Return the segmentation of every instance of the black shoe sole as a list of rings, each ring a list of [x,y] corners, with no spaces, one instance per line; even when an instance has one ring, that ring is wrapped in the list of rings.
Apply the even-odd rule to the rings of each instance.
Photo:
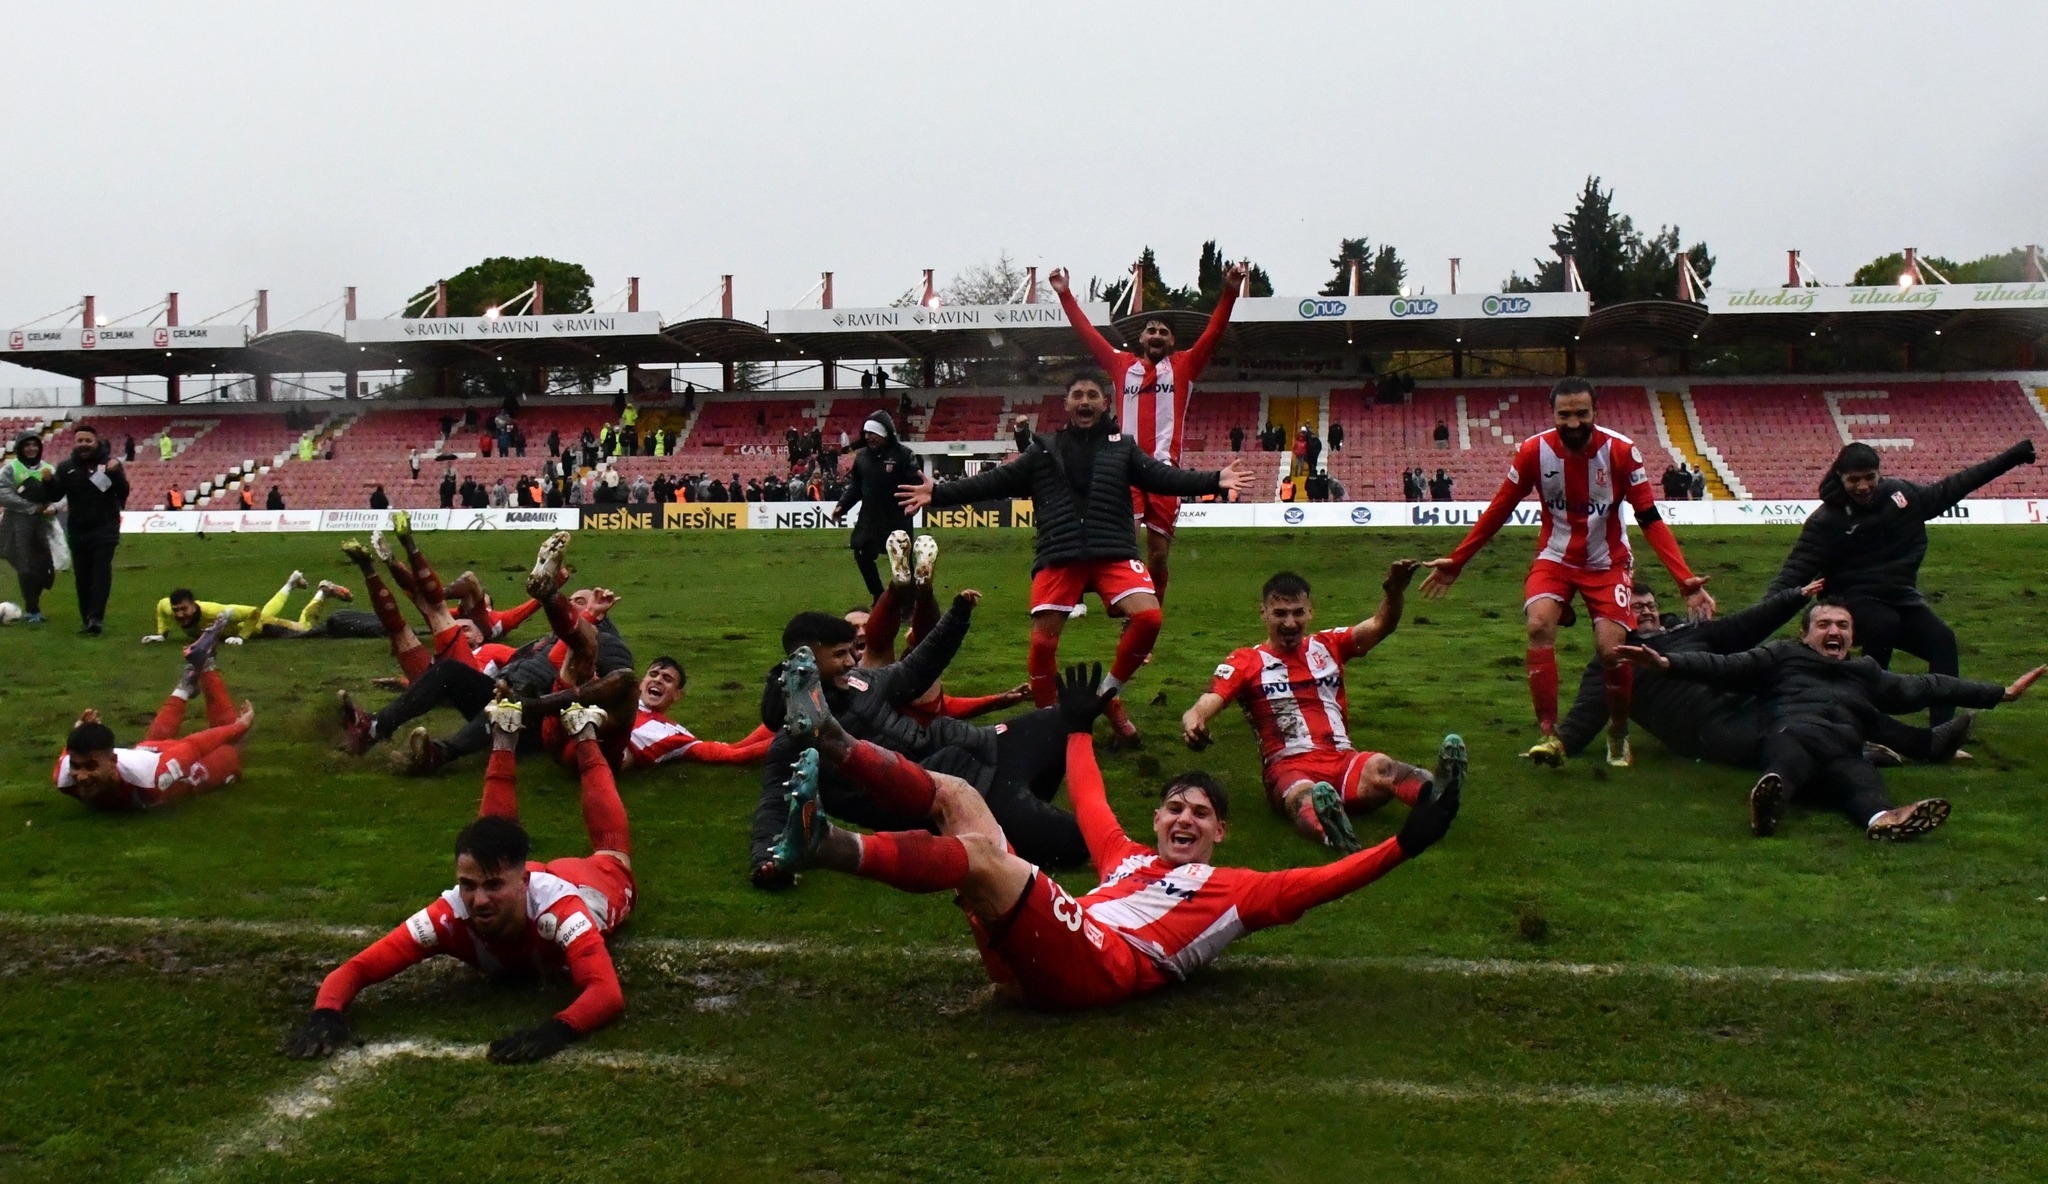
[[[1781,778],[1774,774],[1767,774],[1754,785],[1749,798],[1752,832],[1757,837],[1773,837],[1782,818],[1784,804]]]

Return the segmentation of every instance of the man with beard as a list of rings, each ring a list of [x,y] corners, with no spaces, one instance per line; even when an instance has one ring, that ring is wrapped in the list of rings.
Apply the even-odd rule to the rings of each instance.
[[[1831,597],[1821,597],[1802,614],[1800,640],[1780,640],[1730,655],[1701,652],[1662,653],[1648,646],[1619,646],[1622,658],[1641,668],[1659,670],[1730,692],[1755,694],[1765,722],[1760,757],[1765,772],[1750,791],[1752,833],[1762,838],[1775,833],[1786,801],[1797,800],[1838,809],[1873,840],[1896,841],[1930,831],[1945,822],[1951,810],[1946,799],[1930,798],[1897,808],[1891,804],[1878,769],[1863,757],[1872,722],[1880,715],[1924,709],[1939,704],[1988,708],[2018,699],[2048,668],[2037,666],[2006,687],[1935,674],[1906,676],[1888,673],[1869,658],[1850,660],[1854,620],[1847,606]]]
[[[1034,506],[1035,546],[1030,608],[1033,623],[1026,667],[1034,700],[1043,709],[1056,699],[1057,647],[1063,627],[1088,592],[1095,592],[1112,615],[1128,618],[1103,693],[1121,689],[1149,657],[1164,620],[1148,570],[1138,555],[1132,523],[1118,510],[1134,490],[1180,498],[1235,491],[1246,483],[1235,459],[1219,473],[1184,470],[1158,460],[1110,418],[1102,385],[1094,377],[1078,376],[1067,385],[1067,425],[1053,433],[1039,433],[1030,449],[1010,461],[937,488],[928,479],[899,492],[905,511],[914,512],[928,505],[959,505],[994,497],[1030,497]],[[1134,743],[1139,736],[1119,698],[1110,698],[1106,711],[1118,743]]]
[[[834,525],[843,524],[846,512],[858,503],[860,513],[849,540],[871,600],[881,595],[885,587],[877,565],[888,538],[895,532],[910,530],[913,516],[898,505],[898,490],[916,484],[922,475],[921,460],[898,439],[896,423],[886,410],[876,410],[863,424],[864,446],[855,454],[844,490],[830,517]],[[742,500],[735,477],[733,501]]]
[[[100,635],[112,584],[113,557],[121,536],[121,516],[130,488],[122,460],[110,456],[96,426],[80,423],[75,429],[71,456],[58,464],[48,480],[33,478],[23,484],[21,492],[26,499],[45,505],[64,500],[68,506],[66,535],[72,554],[77,600],[84,634]]]
[[[1269,633],[1264,644],[1238,649],[1216,668],[1211,688],[1183,716],[1183,738],[1197,752],[1211,744],[1208,723],[1231,702],[1238,702],[1258,737],[1269,804],[1307,838],[1347,853],[1361,850],[1348,815],[1370,813],[1396,797],[1411,809],[1434,792],[1430,773],[1380,752],[1356,752],[1351,742],[1343,666],[1367,654],[1396,630],[1418,561],[1403,558],[1391,566],[1382,584],[1383,598],[1374,615],[1353,626],[1311,633],[1314,612],[1308,582],[1295,572],[1278,572],[1262,588],[1261,615]]]
[[[1844,602],[1855,619],[1855,634],[1865,654],[1887,669],[1896,649],[1926,660],[1930,672],[1954,676],[1960,671],[1956,635],[1923,599],[1916,582],[1928,546],[1926,522],[1946,512],[1971,493],[2015,467],[2036,461],[2033,441],[2024,440],[1995,457],[1926,486],[1881,474],[1879,453],[1867,443],[1851,443],[1842,449],[1818,487],[1823,504],[1810,515],[1770,590],[1774,591],[1825,578],[1831,595]],[[1937,706],[1929,718],[1937,726],[1953,717],[1953,707]]]
[[[1218,301],[1202,334],[1190,348],[1177,351],[1174,330],[1163,318],[1148,319],[1140,329],[1137,352],[1121,351],[1112,346],[1088,319],[1072,293],[1066,268],[1055,269],[1048,278],[1072,327],[1113,385],[1113,416],[1145,454],[1165,464],[1180,466],[1188,404],[1197,380],[1220,343],[1240,288],[1249,273],[1248,261],[1226,266]],[[1163,603],[1167,590],[1170,554],[1181,499],[1174,495],[1133,488],[1130,500],[1135,521],[1145,529],[1147,562],[1157,599]],[[1019,452],[1027,450],[1029,441],[1020,441]]]
[[[1565,377],[1550,392],[1555,427],[1521,441],[1506,478],[1481,517],[1452,555],[1427,563],[1433,569],[1421,589],[1429,599],[1446,595],[1467,563],[1509,519],[1516,505],[1532,490],[1540,493],[1541,525],[1536,557],[1524,585],[1528,679],[1541,739],[1523,755],[1539,764],[1554,766],[1565,760],[1564,743],[1557,735],[1558,674],[1555,649],[1556,632],[1574,596],[1583,598],[1593,618],[1597,651],[1604,670],[1609,725],[1606,763],[1621,768],[1633,763],[1628,740],[1632,670],[1616,655],[1631,622],[1628,608],[1633,559],[1619,507],[1626,498],[1646,538],[1684,592],[1691,617],[1710,618],[1715,603],[1704,587],[1707,579],[1691,573],[1674,536],[1659,515],[1639,450],[1628,438],[1595,424],[1596,394],[1590,382]]]

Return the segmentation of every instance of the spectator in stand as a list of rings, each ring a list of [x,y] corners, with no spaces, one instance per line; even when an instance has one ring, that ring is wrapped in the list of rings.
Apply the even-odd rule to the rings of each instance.
[[[175,510],[181,510],[185,508],[183,493],[174,485],[167,488],[165,504],[168,509]]]
[[[266,495],[265,508],[269,510],[280,511],[287,508],[280,486],[273,484]]]
[[[746,500],[744,488],[736,471],[731,476],[727,489],[727,501],[736,503]]]
[[[167,427],[159,437],[160,451],[160,459],[167,462],[172,459],[175,451],[175,445]]]
[[[1241,425],[1233,425],[1229,432],[1231,448],[1232,452],[1242,452],[1245,439],[1245,432]]]
[[[843,455],[849,450],[851,443],[850,437],[846,430],[842,429],[838,436],[837,444],[839,452]]]
[[[500,476],[496,481],[491,489],[490,504],[491,508],[509,508],[511,504],[511,493],[504,477]]]
[[[1435,447],[1447,450],[1450,446],[1450,430],[1445,420],[1439,419],[1433,431],[1433,439]]]
[[[581,455],[581,467],[588,469],[595,466],[597,459],[597,439],[591,428],[586,425],[581,435],[579,448]]]
[[[1660,478],[1660,489],[1664,500],[1677,500],[1677,467],[1668,463]]]
[[[1312,473],[1318,469],[1323,450],[1323,442],[1310,427],[1304,426],[1302,430],[1305,434],[1307,446],[1306,463],[1307,470]]]
[[[70,510],[64,531],[72,552],[78,605],[84,634],[100,635],[111,587],[114,553],[120,542],[121,514],[130,490],[122,459],[110,457],[108,447],[92,424],[79,424],[74,430],[73,454],[57,465],[47,480],[36,477],[25,482],[20,491],[27,500],[46,506],[65,499]]]
[[[637,430],[640,415],[640,411],[635,401],[627,397],[618,411],[621,427]]]
[[[248,484],[243,483],[237,492],[237,503],[239,508],[243,510],[254,510],[253,490]]]
[[[643,474],[635,477],[630,487],[630,501],[635,504],[645,504],[649,502],[651,495],[651,487]]]
[[[21,489],[29,480],[48,481],[56,469],[43,459],[43,440],[39,433],[31,430],[18,435],[14,445],[14,455],[0,465],[0,558],[16,569],[27,624],[41,624],[44,620],[40,610],[41,594],[54,586],[55,571],[50,539],[54,512],[21,494]]]
[[[701,482],[701,500],[708,503],[723,503],[727,501],[726,491],[723,485],[715,480]]]
[[[456,475],[452,466],[445,471],[439,486],[439,499],[441,508],[445,509],[453,507],[458,488]]]
[[[873,385],[873,374],[869,371],[863,368],[861,380],[861,389],[866,390],[872,389]]]
[[[135,455],[135,440],[131,433],[124,436],[124,462],[133,462]]]
[[[900,395],[897,411],[898,422],[907,426],[910,419],[915,409],[915,405],[907,389]]]
[[[786,429],[785,435],[786,449],[788,458],[793,464],[801,455],[802,439],[797,428],[793,425]]]
[[[1403,471],[1402,477],[1404,500],[1411,503],[1423,500],[1424,489],[1419,479],[1419,470],[1411,468]]]
[[[525,458],[528,441],[525,433],[522,427],[514,422],[511,433],[511,439],[514,455],[520,458]]]
[[[420,459],[417,447],[409,448],[408,462],[411,479],[415,481],[419,479],[420,467]]]
[[[574,507],[581,506],[587,503],[586,491],[583,481],[564,481],[563,500],[567,506]]]
[[[373,510],[386,510],[390,508],[390,501],[384,487],[380,484],[376,484],[369,497],[369,508]],[[277,488],[273,486],[273,491]]]
[[[1437,501],[1453,501],[1453,493],[1454,479],[1442,468],[1437,468],[1435,477],[1429,482],[1429,488],[1431,499]]]
[[[1348,494],[1346,488],[1338,477],[1333,473],[1326,473],[1331,500],[1338,501],[1347,500]],[[1230,496],[1230,500],[1238,500],[1238,491],[1233,491]]]
[[[478,426],[478,411],[472,406],[464,405],[461,424],[464,431],[474,431]]]
[[[563,483],[557,478],[545,482],[542,503],[545,508],[561,508],[564,503],[564,496]]]
[[[1331,452],[1342,451],[1344,438],[1344,429],[1341,423],[1333,421],[1329,429],[1329,444]]]
[[[453,415],[445,413],[439,417],[440,433],[440,440],[444,442],[450,437],[457,421]]]
[[[686,382],[684,397],[683,411],[686,417],[696,411],[696,389],[693,382]]]
[[[1688,489],[1689,499],[1694,500],[1703,500],[1706,492],[1706,483],[1703,471],[1695,467],[1691,472],[1691,478]]]
[[[875,371],[876,389],[887,389],[888,381],[886,371],[878,365]]]
[[[1330,498],[1328,478],[1324,474],[1317,472],[1309,475],[1306,482],[1308,500],[1312,502],[1327,502]]]
[[[658,474],[650,487],[652,499],[656,504],[666,504],[673,501],[674,487],[666,475]]]
[[[765,432],[766,426],[765,407],[757,407],[756,414],[756,421],[757,429]]]
[[[1292,463],[1290,475],[1298,480],[1305,476],[1307,471],[1308,445],[1309,432],[1305,425],[1297,429],[1292,448]]]
[[[749,479],[746,494],[746,500],[750,502],[759,502],[764,500],[763,486],[758,478]]]
[[[487,431],[478,433],[478,454],[485,458],[490,458],[493,454],[495,437]]]
[[[536,479],[529,475],[518,480],[515,491],[516,505],[521,508],[537,508],[541,505],[540,486]]]

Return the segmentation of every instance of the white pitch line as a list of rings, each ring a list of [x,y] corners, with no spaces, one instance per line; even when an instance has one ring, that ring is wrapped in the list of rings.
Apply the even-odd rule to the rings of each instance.
[[[1702,1104],[1697,1094],[1673,1087],[1645,1086],[1462,1084],[1431,1083],[1396,1079],[1365,1078],[1320,1080],[1304,1083],[1316,1092],[1353,1094],[1450,1103],[1503,1104],[1521,1106],[1584,1106],[1602,1108],[1636,1107],[1666,1109],[1688,1109]]]
[[[1534,959],[1465,959],[1430,956],[1301,955],[1244,953],[1224,955],[1224,965],[1284,969],[1381,969],[1420,975],[1491,978],[1648,978],[1690,983],[1756,983],[1832,986],[1866,985],[2007,987],[2048,985],[2048,971],[1983,970],[1969,967],[1813,968],[1762,966],[1708,966],[1647,962],[1580,962]],[[636,951],[691,957],[810,957],[850,961],[961,962],[977,957],[970,944],[866,945],[815,939],[710,939],[635,937],[629,932],[617,941],[615,955],[629,962]],[[0,927],[140,929],[167,932],[246,934],[284,939],[307,937],[364,940],[386,932],[376,928],[312,923],[63,914],[46,915],[0,912]]]
[[[284,1150],[299,1125],[335,1108],[341,1092],[368,1079],[401,1059],[483,1061],[488,1053],[487,1044],[460,1044],[420,1039],[409,1039],[366,1044],[339,1052],[309,1080],[271,1095],[260,1104],[255,1118],[216,1147],[197,1171],[207,1175],[239,1157]],[[552,1068],[708,1073],[725,1067],[721,1058],[623,1050],[569,1049],[535,1067],[543,1072]],[[159,1180],[191,1179],[194,1169],[190,1164],[160,1171]]]

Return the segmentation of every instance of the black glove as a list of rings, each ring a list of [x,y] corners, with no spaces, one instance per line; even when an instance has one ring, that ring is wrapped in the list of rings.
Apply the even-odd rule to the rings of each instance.
[[[2034,443],[2029,437],[2016,446],[2015,451],[2020,463],[2031,465],[2036,463],[2036,453]]]
[[[1460,791],[1455,787],[1432,798],[1418,802],[1411,810],[1405,823],[1396,838],[1404,858],[1413,859],[1445,836],[1459,809]]]
[[[1071,734],[1090,732],[1095,721],[1114,692],[1108,695],[1100,694],[1096,689],[1100,684],[1103,673],[1099,662],[1091,668],[1081,664],[1070,665],[1059,687],[1057,706],[1066,729]]]
[[[552,1018],[546,1022],[492,1042],[488,1050],[488,1059],[499,1064],[518,1064],[535,1062],[553,1056],[575,1040],[579,1034],[569,1024],[558,1018]]]
[[[336,1052],[349,1042],[351,1034],[342,1012],[332,1008],[315,1009],[303,1027],[286,1040],[281,1051],[291,1059],[307,1060],[326,1056]]]
[[[953,611],[966,615],[970,615],[976,606],[976,601],[963,595],[957,594],[950,605]]]

